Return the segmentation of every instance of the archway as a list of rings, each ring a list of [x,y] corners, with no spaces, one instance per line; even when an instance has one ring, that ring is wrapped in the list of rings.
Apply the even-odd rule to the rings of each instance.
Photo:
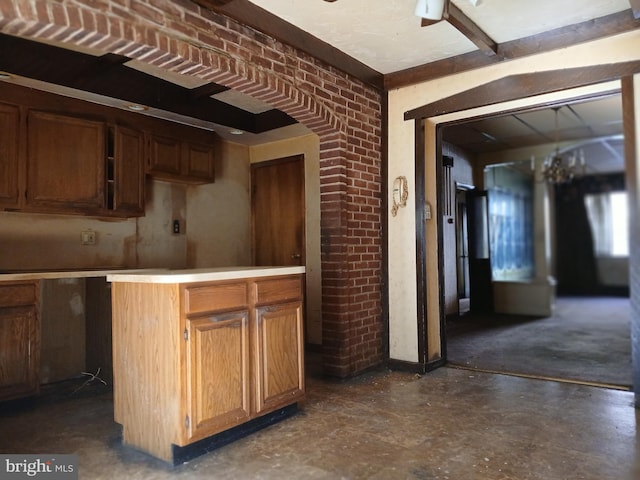
[[[115,53],[173,72],[201,77],[252,96],[285,112],[320,136],[322,308],[325,373],[342,377],[352,375],[379,363],[383,360],[381,270],[382,256],[380,236],[382,192],[381,151],[381,94],[370,87],[258,32],[189,2],[168,3],[161,8],[142,2],[132,2],[130,11],[125,10],[119,2],[106,1],[95,7],[70,1],[25,3],[20,0],[11,0],[2,4],[0,29],[3,33],[56,43],[67,47]]]

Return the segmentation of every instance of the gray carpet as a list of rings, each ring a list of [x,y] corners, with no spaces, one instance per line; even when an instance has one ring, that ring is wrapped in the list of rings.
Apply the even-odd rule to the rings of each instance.
[[[628,388],[632,385],[630,326],[630,302],[628,298],[610,297],[562,297],[557,299],[553,316],[548,318],[539,318],[508,315],[480,315],[471,313],[458,317],[447,318],[447,356],[449,364],[475,369],[543,377]]]

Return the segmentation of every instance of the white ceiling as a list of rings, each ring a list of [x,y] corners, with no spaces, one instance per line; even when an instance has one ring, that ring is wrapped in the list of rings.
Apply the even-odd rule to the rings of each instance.
[[[556,110],[546,109],[488,118],[456,125],[445,127],[442,134],[444,140],[468,151],[480,153],[511,152],[510,162],[519,161],[529,162],[531,155],[541,158],[554,153],[556,147],[563,153],[568,154],[582,152],[586,161],[586,171],[590,174],[617,172],[624,170],[624,143],[621,112],[622,108],[620,95],[613,95],[591,101],[561,106],[557,112],[557,130],[556,126]],[[504,159],[506,154],[502,153],[499,158]]]
[[[322,0],[249,0],[254,4],[279,17],[322,40],[377,71],[386,74],[435,61],[471,52],[478,48],[446,21],[422,28],[420,19],[414,15],[416,0],[340,0],[329,2]],[[629,0],[481,0],[476,7],[468,0],[451,0],[455,5],[495,42],[501,43],[526,37],[557,28],[583,22],[629,9]]]

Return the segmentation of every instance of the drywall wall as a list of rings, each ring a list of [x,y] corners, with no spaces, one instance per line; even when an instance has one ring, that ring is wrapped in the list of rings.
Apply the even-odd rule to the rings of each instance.
[[[229,142],[225,142],[220,145],[220,150],[216,156],[216,181],[211,184],[186,187],[186,214],[184,228],[187,240],[187,266],[192,268],[251,265],[251,231],[250,174],[249,147]]]

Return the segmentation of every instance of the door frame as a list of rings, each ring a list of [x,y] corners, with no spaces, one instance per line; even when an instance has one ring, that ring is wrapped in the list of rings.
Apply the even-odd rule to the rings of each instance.
[[[454,185],[456,238],[456,293],[458,305],[458,316],[469,311],[469,307],[461,314],[460,303],[461,298],[466,298],[470,302],[471,288],[469,274],[469,247],[468,243],[469,237],[468,214],[468,206],[466,200],[468,192],[477,188],[473,185],[455,181],[455,187]],[[460,297],[460,268],[458,263],[460,258],[460,236],[466,245],[466,274],[462,274],[466,287],[469,292],[467,297]],[[465,206],[463,215],[462,216],[459,207],[458,197],[461,192],[465,198]],[[466,229],[462,227],[463,218]],[[461,234],[461,230],[465,231]]]
[[[625,62],[615,64],[581,67],[572,69],[530,73],[510,76],[473,88],[404,113],[406,120],[414,120],[415,125],[416,235],[416,264],[418,355],[418,371],[426,372],[446,364],[446,341],[444,328],[443,287],[442,228],[439,224],[435,236],[438,254],[437,269],[434,278],[432,266],[429,270],[427,241],[435,239],[433,233],[428,237],[424,224],[426,216],[425,199],[428,172],[432,171],[435,163],[436,199],[442,199],[442,167],[439,159],[442,154],[442,128],[448,125],[530,109],[543,108],[615,93],[621,93],[623,103],[633,104],[633,99],[624,98],[634,92],[632,87],[621,88],[620,83],[630,85],[634,75],[640,73],[640,62]],[[623,116],[630,117],[625,123],[625,148],[629,151],[635,151],[637,125],[634,130],[627,124],[634,121],[633,117],[625,113],[623,108]],[[428,311],[434,312],[434,307],[427,302],[429,287],[434,282],[440,286],[437,296],[432,293],[430,299],[436,297],[439,304],[436,315],[427,315]],[[632,350],[634,361],[634,380],[640,381],[640,345],[634,345]],[[632,313],[632,328],[640,328],[640,312]],[[632,284],[631,289],[632,304],[635,296],[640,297],[640,292],[635,292]],[[436,208],[439,219],[437,224],[441,223],[441,205]],[[640,406],[640,391],[636,396],[636,403]]]

